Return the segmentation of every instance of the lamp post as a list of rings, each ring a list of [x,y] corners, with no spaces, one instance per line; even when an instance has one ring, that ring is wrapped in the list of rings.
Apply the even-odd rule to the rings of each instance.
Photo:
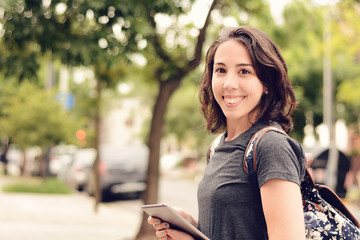
[[[326,185],[334,190],[336,186],[337,173],[338,163],[338,151],[336,147],[336,143],[334,113],[334,83],[332,78],[331,63],[331,30],[330,26],[331,12],[331,6],[330,4],[325,7],[324,20],[324,48],[323,71],[323,122],[327,125],[329,132],[329,151],[327,164],[326,168]]]

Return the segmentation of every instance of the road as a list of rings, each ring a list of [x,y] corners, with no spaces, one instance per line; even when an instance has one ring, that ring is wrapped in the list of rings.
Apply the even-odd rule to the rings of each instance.
[[[142,202],[139,200],[127,200],[102,203],[97,214],[93,210],[93,199],[84,194],[58,195],[26,194],[14,194],[4,193],[0,191],[0,240],[76,240],[80,239],[93,240],[129,240],[133,239],[139,229],[142,211],[141,208]],[[160,182],[160,202],[165,202],[173,206],[181,207],[197,217],[197,208],[196,195],[197,183],[191,180],[167,177]],[[2,176],[0,179],[0,186],[6,182]]]

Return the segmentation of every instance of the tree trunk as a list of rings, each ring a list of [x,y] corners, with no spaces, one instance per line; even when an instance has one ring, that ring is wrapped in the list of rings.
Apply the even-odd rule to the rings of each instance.
[[[30,175],[28,164],[27,156],[26,152],[26,148],[24,147],[25,148],[21,148],[22,154],[23,152],[22,159],[21,158],[22,162],[20,169],[20,175],[22,176],[29,177]]]
[[[0,158],[1,158],[0,161],[3,162],[4,171],[4,175],[8,175],[7,166],[8,162],[7,155],[10,143],[10,140],[8,139],[4,140],[3,141],[3,147],[2,152]]]
[[[50,170],[50,155],[52,147],[53,146],[49,146],[44,148],[44,153],[40,158],[38,161],[39,167],[39,175],[44,179],[49,176],[51,175]]]
[[[162,134],[162,129],[164,122],[164,118],[166,111],[167,106],[170,99],[175,90],[179,87],[180,81],[161,82],[159,91],[156,102],[154,106],[153,114],[151,124],[150,132],[148,141],[150,153],[149,157],[147,175],[147,186],[146,190],[144,194],[144,204],[152,204],[158,202],[158,193],[159,171],[160,146]],[[140,229],[136,237],[136,240],[148,240],[157,239],[154,233],[155,232],[152,226],[147,223],[148,214],[143,213]]]
[[[97,82],[96,89],[97,94],[96,98],[95,115],[94,119],[95,131],[94,142],[95,140],[96,157],[93,166],[93,175],[94,177],[93,192],[95,200],[94,205],[94,212],[97,213],[98,211],[99,204],[102,198],[100,188],[99,165],[99,161],[100,139],[100,123],[101,125],[100,116],[100,112],[101,90],[101,82],[98,76],[96,79]]]

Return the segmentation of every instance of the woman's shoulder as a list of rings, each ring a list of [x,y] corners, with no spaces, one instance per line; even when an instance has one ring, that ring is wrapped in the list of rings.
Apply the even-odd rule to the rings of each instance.
[[[304,150],[301,144],[296,140],[287,135],[274,131],[270,131],[264,134],[257,144],[256,153],[259,158],[259,160],[264,158],[267,159],[286,159],[290,158],[293,159],[297,159],[301,166],[304,167],[305,165],[305,157]]]
[[[262,146],[268,148],[276,149],[279,147],[285,147],[295,149],[302,150],[302,145],[296,140],[287,135],[284,134],[276,131],[269,131],[263,135],[259,141],[259,146]]]
[[[256,161],[259,176],[263,176],[259,179],[259,184],[263,184],[268,180],[272,178],[276,178],[294,182],[299,184],[303,178],[306,169],[305,162],[305,154],[302,145],[298,141],[284,134],[273,131],[268,131],[259,141],[256,150]]]

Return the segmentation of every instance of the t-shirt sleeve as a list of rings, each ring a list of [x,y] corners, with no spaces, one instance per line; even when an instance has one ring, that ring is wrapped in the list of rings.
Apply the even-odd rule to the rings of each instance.
[[[270,131],[263,135],[257,144],[256,149],[256,161],[258,182],[260,187],[266,182],[272,179],[279,179],[293,182],[299,185],[305,173],[305,158],[302,146],[298,142],[291,138],[275,131]]]

